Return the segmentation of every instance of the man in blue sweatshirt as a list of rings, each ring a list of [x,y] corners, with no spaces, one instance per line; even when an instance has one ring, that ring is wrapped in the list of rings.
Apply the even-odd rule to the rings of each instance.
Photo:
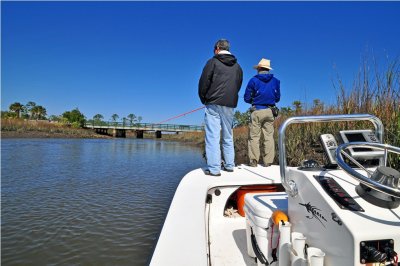
[[[276,103],[280,101],[280,81],[268,72],[272,70],[270,60],[263,58],[254,68],[256,69],[258,74],[251,78],[246,88],[244,96],[245,102],[252,105],[251,122],[249,126],[248,152],[249,160],[249,166],[256,167],[260,156],[260,150],[259,145],[261,132],[263,134],[264,142],[264,153],[263,160],[264,166],[269,166],[272,164],[275,154],[275,145],[273,137],[274,131],[273,123],[274,119],[273,113],[271,108],[275,106]]]

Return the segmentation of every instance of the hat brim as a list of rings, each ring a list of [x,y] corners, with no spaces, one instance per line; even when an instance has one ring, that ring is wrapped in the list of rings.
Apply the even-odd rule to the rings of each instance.
[[[270,67],[256,65],[252,67],[255,69],[262,68],[263,68],[271,70],[274,70]]]

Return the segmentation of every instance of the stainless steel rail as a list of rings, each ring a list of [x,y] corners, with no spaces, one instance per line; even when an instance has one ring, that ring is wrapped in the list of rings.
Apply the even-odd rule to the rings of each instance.
[[[355,121],[371,121],[374,125],[376,134],[381,143],[383,143],[384,129],[381,120],[376,117],[372,115],[366,114],[351,114],[349,115],[333,115],[311,116],[304,116],[292,117],[288,119],[280,126],[279,131],[278,141],[279,155],[279,159],[281,179],[282,183],[285,188],[286,192],[293,197],[297,195],[297,190],[296,185],[293,181],[289,181],[286,175],[288,168],[287,170],[286,150],[285,143],[286,135],[285,137],[286,128],[291,124],[299,123],[332,122]]]

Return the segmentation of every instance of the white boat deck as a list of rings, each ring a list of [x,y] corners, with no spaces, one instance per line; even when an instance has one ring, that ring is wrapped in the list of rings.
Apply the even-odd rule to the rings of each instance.
[[[258,184],[266,184],[281,183],[279,171],[279,166],[261,167],[249,167],[244,165],[240,165],[231,173],[221,171],[221,176],[217,177],[205,175],[202,169],[197,169],[187,174],[182,180],[177,189],[168,213],[154,253],[150,265],[203,265],[207,265],[207,244],[206,229],[208,225],[205,216],[207,192],[214,187],[236,186]],[[238,265],[234,261],[241,261],[241,264],[253,265],[254,260],[247,258],[246,247],[239,246],[246,243],[245,224],[245,219],[241,217],[235,218],[227,218],[222,215],[223,210],[219,216],[226,226],[222,226],[223,230],[216,232],[222,236],[212,237],[216,240],[212,243],[214,249],[225,249],[228,247],[240,249],[232,252],[232,259],[230,265]],[[225,265],[222,261],[218,263],[212,265]],[[229,244],[224,241],[230,241],[233,245]],[[240,244],[236,246],[232,241]],[[229,254],[227,250],[223,254]],[[231,220],[227,223],[226,218]],[[224,260],[226,263],[226,256]]]
[[[245,224],[246,222],[244,217],[240,217],[230,218],[224,217],[220,222],[224,224],[215,224],[215,227],[219,229],[214,231],[216,236],[214,238],[212,252],[214,251],[212,265],[222,265],[226,266],[231,265],[257,265],[254,259],[248,256],[247,252],[246,239],[246,229]],[[226,256],[227,253],[230,256]]]

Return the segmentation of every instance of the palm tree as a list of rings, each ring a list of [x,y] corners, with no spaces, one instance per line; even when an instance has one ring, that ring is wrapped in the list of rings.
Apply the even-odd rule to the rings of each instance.
[[[32,117],[38,119],[36,120],[45,119],[45,117],[47,113],[46,109],[42,106],[37,105],[31,108]]]
[[[20,103],[18,102],[16,102],[14,103],[9,106],[9,110],[17,114],[17,117],[20,118],[21,116],[21,111],[23,111],[24,106]]]
[[[101,114],[97,114],[93,116],[93,119],[99,121],[100,121],[104,118]]]
[[[29,101],[25,106],[26,110],[29,114],[29,118],[33,118],[33,115],[32,110],[36,105],[36,103],[31,101]]]
[[[97,114],[93,116],[93,123],[97,123],[100,124],[100,123],[104,117],[100,114]]]
[[[140,116],[137,117],[138,123],[140,123],[142,121],[142,117]]]
[[[293,106],[295,107],[295,112],[296,114],[300,114],[302,110],[302,103],[299,101],[297,100],[293,102]]]
[[[280,110],[282,114],[282,115],[291,116],[293,112],[293,110],[289,107],[281,107],[281,110]]]
[[[119,118],[118,114],[113,114],[112,117],[113,122],[116,123],[117,119]]]
[[[317,114],[319,114],[323,113],[324,105],[324,103],[319,99],[314,99],[313,102],[313,109],[312,111]]]
[[[136,119],[136,115],[132,114],[130,114],[127,116],[130,122],[131,127],[133,125],[133,121],[134,123]]]
[[[42,106],[38,106],[37,115],[38,113],[38,119],[46,119],[47,112],[46,108],[45,108]]]

